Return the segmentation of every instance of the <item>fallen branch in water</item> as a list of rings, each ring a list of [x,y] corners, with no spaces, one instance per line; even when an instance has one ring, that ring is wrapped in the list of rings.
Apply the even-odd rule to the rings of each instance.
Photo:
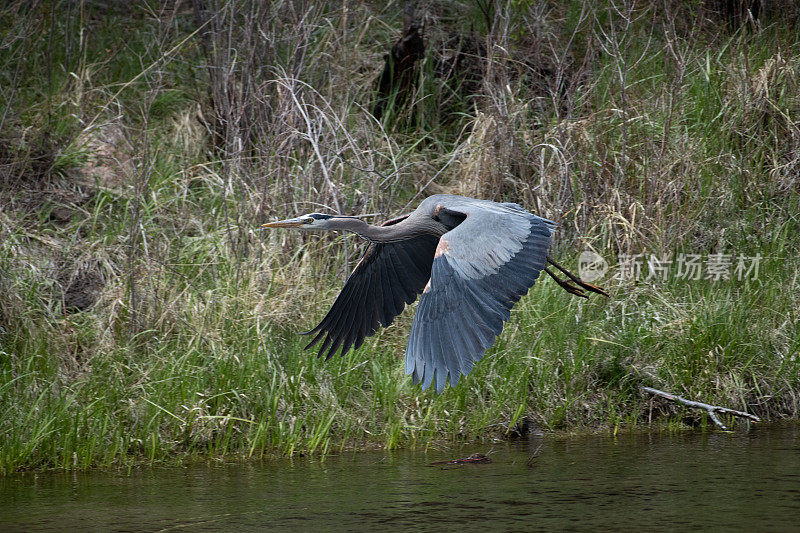
[[[479,453],[475,453],[465,458],[458,459],[437,461],[429,463],[428,466],[453,465],[476,464],[487,464],[493,462],[490,458],[484,455]]]
[[[642,386],[641,389],[644,391],[687,406],[699,409],[705,410],[713,422],[723,430],[728,429],[719,419],[716,415],[717,412],[750,419],[754,422],[759,422],[760,418],[754,415],[745,412],[685,399],[685,398],[649,387]]]

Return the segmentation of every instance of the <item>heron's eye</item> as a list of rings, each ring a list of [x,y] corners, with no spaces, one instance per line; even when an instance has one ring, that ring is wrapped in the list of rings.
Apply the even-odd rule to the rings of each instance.
[[[312,224],[310,223],[314,222],[314,218],[308,217],[310,218],[307,218],[303,219],[303,223],[306,224]]]

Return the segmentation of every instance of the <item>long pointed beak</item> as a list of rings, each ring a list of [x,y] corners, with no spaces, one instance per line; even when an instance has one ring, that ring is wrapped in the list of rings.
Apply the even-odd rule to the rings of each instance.
[[[304,223],[301,218],[294,218],[262,224],[261,228],[262,227],[271,228],[296,228],[302,226]]]

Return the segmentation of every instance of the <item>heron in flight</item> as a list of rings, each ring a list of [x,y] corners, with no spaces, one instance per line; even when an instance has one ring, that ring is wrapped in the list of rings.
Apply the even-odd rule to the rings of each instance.
[[[315,335],[306,348],[321,342],[318,357],[325,353],[327,361],[340,349],[343,356],[352,347],[356,349],[381,326],[387,327],[404,308],[422,294],[412,326],[405,357],[405,372],[425,390],[435,381],[435,391],[440,394],[449,379],[450,387],[456,386],[461,376],[468,374],[501,332],[513,306],[533,285],[543,269],[568,293],[585,298],[587,291],[609,296],[603,289],[582,280],[559,265],[548,254],[555,223],[535,215],[515,203],[499,203],[453,195],[428,196],[412,213],[392,219],[379,226],[373,226],[356,217],[313,213],[290,219],[267,223],[263,227],[308,230],[340,230],[353,232],[370,243],[327,314],[316,327],[305,334]],[[548,263],[568,277],[563,280],[549,268]]]

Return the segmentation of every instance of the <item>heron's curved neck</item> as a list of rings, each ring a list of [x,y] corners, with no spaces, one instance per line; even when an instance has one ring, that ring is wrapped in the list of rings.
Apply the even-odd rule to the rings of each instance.
[[[373,242],[382,242],[384,243],[402,241],[424,233],[439,234],[444,233],[432,224],[416,224],[412,225],[408,224],[404,221],[390,226],[373,226],[358,218],[343,217],[331,219],[328,225],[329,229],[347,231],[355,233],[367,240]]]

